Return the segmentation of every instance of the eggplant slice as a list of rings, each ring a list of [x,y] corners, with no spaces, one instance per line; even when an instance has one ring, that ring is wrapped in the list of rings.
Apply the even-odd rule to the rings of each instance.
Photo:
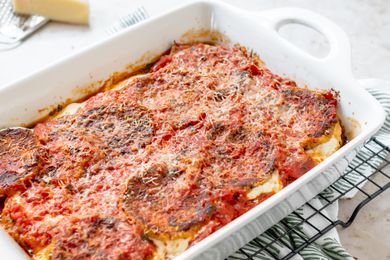
[[[23,190],[27,183],[29,181],[38,173],[41,149],[31,129],[19,127],[17,128],[9,128],[0,130],[0,197],[9,196],[16,192],[16,191]]]

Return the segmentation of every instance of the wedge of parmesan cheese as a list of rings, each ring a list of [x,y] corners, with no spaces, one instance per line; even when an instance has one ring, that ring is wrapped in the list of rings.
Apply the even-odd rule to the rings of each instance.
[[[13,0],[13,7],[15,12],[21,14],[39,15],[47,17],[53,20],[64,22],[79,24],[88,24],[89,20],[89,7],[88,0]]]

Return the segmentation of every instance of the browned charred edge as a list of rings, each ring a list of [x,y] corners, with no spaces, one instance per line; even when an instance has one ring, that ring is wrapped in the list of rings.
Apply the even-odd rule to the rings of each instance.
[[[1,197],[0,195],[0,223],[1,221],[1,213],[4,207],[4,202],[5,204],[6,197]]]
[[[1,131],[0,132],[0,196],[8,196],[18,191],[25,189],[31,179],[35,177],[39,170],[41,159],[40,157],[44,154],[44,151],[38,147],[38,143],[31,130],[24,128],[9,128]]]
[[[347,136],[346,132],[345,127],[343,124],[342,119],[341,121],[339,116],[337,116],[339,124],[340,124],[342,132],[341,134],[342,146],[343,146],[349,142],[350,140]]]

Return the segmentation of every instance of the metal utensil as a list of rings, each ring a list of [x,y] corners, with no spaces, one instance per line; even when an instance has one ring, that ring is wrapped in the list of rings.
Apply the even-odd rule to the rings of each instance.
[[[119,20],[106,30],[106,32],[110,35],[114,34],[130,26],[140,22],[148,18],[149,16],[145,8],[141,6],[142,7],[139,7],[135,10],[127,15],[120,18]]]
[[[49,19],[41,16],[33,15],[19,15],[14,13],[12,5],[11,0],[0,0],[0,44],[4,47],[14,47],[21,43],[25,39],[32,34],[49,21]]]

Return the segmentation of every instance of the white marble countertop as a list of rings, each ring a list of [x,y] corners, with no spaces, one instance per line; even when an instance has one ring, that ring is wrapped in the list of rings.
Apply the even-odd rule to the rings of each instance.
[[[144,6],[148,12],[152,16],[170,8],[174,5],[185,2],[181,0],[168,0],[162,1],[142,0],[90,0],[91,6],[91,23],[89,27],[77,26],[51,22],[17,48],[6,51],[0,51],[0,88],[21,77],[45,66],[56,60],[68,55],[107,36],[105,30],[120,17],[125,15],[138,6]],[[259,10],[276,7],[288,6],[303,7],[317,12],[328,17],[342,27],[347,33],[350,39],[352,47],[352,68],[356,78],[378,78],[390,80],[390,4],[388,0],[329,0],[325,1],[305,0],[248,0],[244,1],[236,0],[225,1],[246,9]],[[343,244],[352,254],[360,259],[390,259],[390,202],[386,197],[389,193],[387,192],[365,208],[351,228],[339,231]],[[340,202],[340,216],[346,216],[353,204],[353,200]],[[390,173],[390,169],[386,170]]]

